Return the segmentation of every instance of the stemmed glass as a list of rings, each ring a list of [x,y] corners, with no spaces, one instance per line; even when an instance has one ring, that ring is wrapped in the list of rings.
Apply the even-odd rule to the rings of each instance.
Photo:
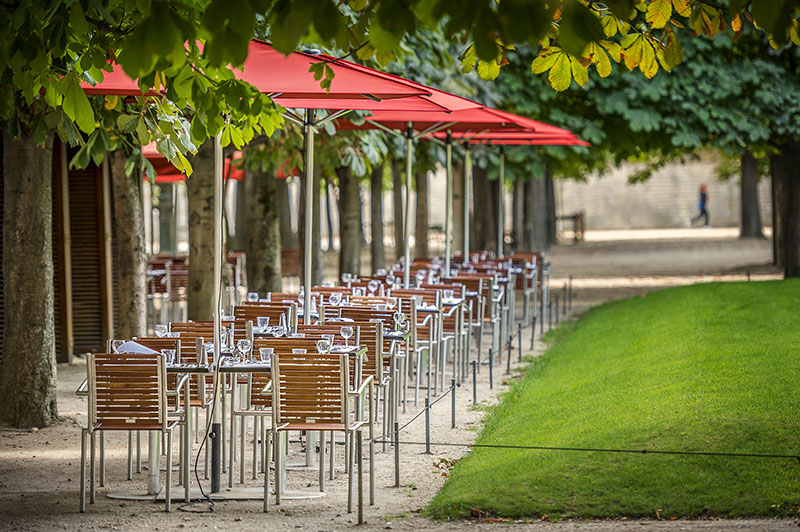
[[[348,339],[353,336],[354,330],[352,326],[342,326],[340,329],[340,333],[343,338],[344,338],[345,342],[345,347],[349,346],[348,345]]]
[[[249,351],[250,351],[252,343],[250,339],[241,339],[237,341],[237,346],[239,353],[239,361],[243,362],[247,360]]]
[[[260,316],[258,317],[257,318],[257,326],[259,330],[263,332],[266,331],[269,325],[270,318],[268,317]]]
[[[368,282],[368,283],[367,287],[371,295],[375,295],[374,294],[378,289],[380,285],[380,284],[377,280],[373,279]]]
[[[350,283],[350,282],[352,279],[352,274],[348,272],[343,272],[341,278],[344,283]]]
[[[154,331],[157,337],[165,337],[168,331],[167,325],[162,324],[158,324],[154,326]]]
[[[246,296],[246,300],[249,302],[258,302],[259,298],[259,296],[257,292],[248,292]]]
[[[122,345],[124,344],[124,340],[112,340],[111,344],[112,352],[112,353],[117,354],[119,354],[119,350]]]
[[[406,316],[401,312],[396,312],[393,316],[394,321],[396,330],[397,329],[402,329],[403,325],[404,325],[406,320]]]
[[[331,343],[329,339],[325,338],[320,338],[322,339],[317,340],[316,344],[317,352],[320,354],[324,354],[329,352],[331,347]]]
[[[175,363],[175,358],[176,350],[172,349],[163,349],[162,348],[161,353],[165,355],[165,361],[167,365],[171,365]]]
[[[274,352],[274,348],[261,348],[259,349],[260,357],[260,361],[265,364],[271,363],[270,362],[271,356]]]
[[[342,300],[342,294],[339,292],[334,292],[330,294],[329,299],[330,304],[334,306],[338,306],[341,304]]]

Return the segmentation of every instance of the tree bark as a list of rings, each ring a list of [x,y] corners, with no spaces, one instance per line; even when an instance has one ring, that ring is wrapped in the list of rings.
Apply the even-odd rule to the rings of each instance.
[[[464,233],[464,165],[460,162],[453,161],[453,168],[452,191],[453,192],[452,235],[451,249],[453,254],[463,253]]]
[[[787,278],[800,277],[800,178],[797,174],[800,169],[800,142],[790,141],[780,146],[780,153],[773,156],[772,163],[773,176],[781,183],[779,193],[782,200],[780,207],[780,224],[782,232],[783,248],[784,276]]]
[[[209,140],[203,144],[191,161],[194,171],[187,183],[189,230],[189,258],[187,298],[188,302],[188,319],[195,321],[212,319],[214,306],[214,268],[213,261],[214,239],[214,157],[213,141]]]
[[[234,219],[234,226],[232,234],[230,226],[228,229],[228,234],[226,242],[226,246],[229,251],[233,251],[240,252],[245,250],[247,242],[247,212],[243,205],[246,203],[246,184],[243,179],[235,181],[236,199],[235,203],[236,207]]]
[[[778,154],[770,156],[771,189],[772,195],[772,218],[773,240],[773,264],[779,267],[784,267],[784,246],[783,215],[785,199],[785,193],[783,189],[783,180],[780,176],[782,169],[782,163]]]
[[[383,207],[382,203],[383,191],[383,165],[373,169],[370,180],[370,198],[371,212],[370,216],[371,234],[371,260],[372,272],[375,273],[378,269],[386,268],[385,252],[383,238]]]
[[[536,210],[535,197],[535,180],[529,177],[524,183],[523,219],[523,235],[520,250],[529,251],[536,249],[535,244],[535,229],[534,218]]]
[[[547,226],[547,234],[548,238],[547,243],[548,248],[556,243],[556,221],[555,198],[553,175],[550,171],[545,170],[546,202]]]
[[[429,254],[428,238],[429,228],[428,205],[428,179],[427,172],[422,171],[415,174],[416,196],[415,229],[415,249],[414,254],[416,258],[427,258]]]
[[[0,418],[17,428],[44,427],[57,419],[52,236],[52,182],[53,138],[49,136],[45,147],[37,146],[30,134],[26,132],[13,142],[5,133],[3,137],[4,212],[3,229],[3,272],[4,305],[7,310],[4,314],[4,350],[0,365]]]
[[[549,249],[551,241],[549,237],[547,195],[547,180],[544,177],[531,179],[532,213],[531,219],[532,227],[531,239],[532,249],[529,251],[544,251]]]
[[[176,199],[176,188],[174,183],[162,183],[158,185],[159,191],[158,199],[159,221],[159,254],[175,255],[177,251],[176,232],[176,219],[175,215]]]
[[[757,160],[750,151],[746,151],[741,157],[741,192],[740,196],[741,204],[741,217],[740,238],[764,238],[762,230],[762,224],[759,203],[758,191],[759,173]]]
[[[282,292],[280,215],[278,201],[277,181],[273,175],[245,168],[245,187],[244,193],[246,214],[245,223],[248,227],[245,243],[248,289],[263,295],[269,292]]]
[[[511,235],[512,241],[512,250],[523,250],[524,226],[524,218],[525,186],[523,182],[515,179],[514,183],[511,214],[512,216],[512,231]]]
[[[332,213],[333,212],[332,205],[336,201],[335,196],[335,186],[330,182],[330,177],[326,177],[324,181],[325,191],[325,201],[326,219],[328,238],[328,244],[327,251],[333,251],[336,249],[334,244],[335,234]]]
[[[298,246],[297,234],[292,230],[291,215],[291,205],[287,179],[277,179],[276,186],[280,219],[280,225],[281,247],[289,249],[296,249]]]
[[[137,171],[131,176],[126,175],[125,170],[126,155],[124,151],[118,150],[110,154],[110,168],[114,208],[117,261],[117,278],[118,316],[115,337],[120,338],[129,338],[146,335],[146,281],[147,259],[144,232],[144,223],[140,191],[141,177]]]
[[[471,226],[471,246],[474,251],[496,250],[497,228],[497,182],[489,182],[487,170],[476,165],[473,168],[473,183],[474,213]]]
[[[359,223],[359,216],[360,202],[358,194],[358,180],[347,167],[342,167],[336,170],[339,180],[340,214],[340,227],[339,232],[340,236],[339,275],[348,272],[356,275],[360,274],[360,256],[361,234]]]
[[[404,251],[403,197],[404,181],[403,183],[404,176],[401,164],[399,160],[393,159],[391,163],[391,167],[393,190],[393,221],[395,249],[395,259],[398,260],[402,256]]]

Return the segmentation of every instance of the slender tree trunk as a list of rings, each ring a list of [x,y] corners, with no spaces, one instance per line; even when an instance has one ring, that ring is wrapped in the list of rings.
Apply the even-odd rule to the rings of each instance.
[[[49,136],[45,147],[37,146],[31,135],[26,132],[13,142],[5,133],[3,137],[4,212],[3,229],[3,275],[4,305],[7,310],[4,314],[4,349],[0,365],[0,418],[18,428],[41,427],[48,425],[57,419],[52,234],[52,182],[53,138]]]
[[[514,183],[511,214],[512,216],[512,250],[523,250],[524,228],[524,205],[525,199],[524,194],[525,190],[525,186],[523,182],[515,179]]]
[[[548,213],[548,204],[547,181],[545,177],[532,179],[532,222],[533,227],[532,236],[532,247],[531,251],[544,251],[549,249],[551,241],[549,232]]]
[[[114,207],[117,260],[117,277],[118,315],[115,336],[119,338],[129,338],[146,335],[146,279],[147,259],[144,234],[144,224],[140,190],[142,179],[137,171],[132,177],[125,174],[126,154],[121,149],[110,154],[110,168]]]
[[[555,197],[553,176],[550,171],[546,170],[545,173],[546,197],[547,230],[548,240],[548,248],[556,243],[556,218]]]
[[[194,172],[187,182],[189,229],[189,275],[187,296],[188,302],[188,319],[195,321],[212,319],[214,306],[214,276],[213,253],[214,247],[214,157],[213,142],[209,140],[202,145],[192,161]]]
[[[333,252],[336,248],[334,243],[335,233],[332,214],[333,210],[331,206],[334,201],[335,203],[335,186],[330,182],[330,177],[326,177],[324,182],[325,184],[325,200],[326,218],[328,237],[328,250]]]
[[[523,220],[523,238],[520,249],[526,251],[531,251],[536,249],[534,216],[536,211],[535,198],[535,183],[533,178],[529,178],[524,183],[524,197],[522,214]]]
[[[337,169],[339,184],[340,210],[340,227],[339,232],[340,236],[339,275],[346,272],[360,275],[360,246],[361,242],[358,211],[360,204],[358,193],[358,180],[347,167]]]
[[[784,188],[784,183],[780,176],[783,166],[779,155],[770,155],[771,190],[772,194],[772,218],[773,240],[773,264],[779,267],[784,267],[784,242],[783,213],[786,210],[784,204],[786,200]]]
[[[495,182],[489,182],[487,170],[476,165],[473,168],[473,184],[474,214],[471,227],[471,246],[475,251],[496,250],[497,222],[497,187]]]
[[[415,178],[416,192],[415,232],[415,249],[414,253],[416,258],[427,258],[429,255],[428,238],[429,228],[428,205],[428,179],[427,172],[416,172]]]
[[[298,246],[297,234],[292,230],[291,205],[288,184],[286,179],[276,179],[276,186],[280,219],[280,225],[281,247],[288,249],[296,249]]]
[[[246,213],[245,223],[247,227],[245,243],[248,289],[263,295],[269,292],[282,292],[280,215],[278,201],[277,181],[273,175],[245,168],[244,192],[245,202],[243,206]]]
[[[371,260],[372,272],[374,273],[379,269],[385,268],[386,264],[385,253],[383,238],[383,207],[382,203],[383,191],[383,165],[373,169],[370,180],[370,193],[371,213],[370,217],[371,233]]]
[[[404,175],[400,161],[394,158],[391,163],[392,180],[393,188],[393,221],[395,249],[395,259],[397,260],[403,255],[404,247],[404,237],[403,196],[404,182],[403,184]]]
[[[781,152],[773,157],[773,174],[780,183],[780,194],[782,198],[780,213],[783,243],[784,274],[786,278],[800,277],[800,178],[798,174],[800,170],[800,142],[790,141],[780,147]]]
[[[453,161],[453,171],[452,190],[453,192],[452,235],[451,249],[454,254],[463,253],[464,233],[464,165],[459,161]]]
[[[227,250],[234,251],[240,252],[245,250],[247,238],[247,229],[246,225],[247,213],[244,207],[246,200],[245,196],[246,184],[243,180],[235,180],[236,199],[235,203],[236,207],[234,219],[235,226],[231,235],[230,226],[227,239]]]
[[[159,254],[175,255],[177,251],[176,240],[176,219],[175,215],[176,201],[176,187],[174,183],[163,183],[158,185],[159,191],[158,200],[159,222]]]
[[[746,151],[741,157],[741,219],[740,238],[763,238],[762,225],[758,194],[758,184],[759,180],[758,161],[750,151]]]

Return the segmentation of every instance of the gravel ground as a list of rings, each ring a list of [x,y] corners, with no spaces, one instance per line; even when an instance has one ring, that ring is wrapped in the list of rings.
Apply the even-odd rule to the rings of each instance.
[[[107,483],[98,490],[97,503],[89,506],[86,514],[78,513],[80,426],[86,422],[86,401],[73,393],[85,374],[85,362],[77,356],[71,364],[58,365],[58,405],[64,421],[34,432],[0,429],[0,530],[178,530],[182,529],[271,530],[342,530],[357,527],[355,514],[346,513],[346,475],[342,472],[343,446],[337,446],[337,478],[327,483],[326,496],[317,499],[288,501],[262,514],[260,501],[218,501],[213,513],[179,512],[163,513],[163,503],[117,500],[106,497],[107,492],[144,488],[146,471],[125,481],[125,437],[114,433],[107,441]],[[768,266],[771,246],[768,241],[740,241],[725,234],[695,232],[681,239],[630,240],[594,241],[555,248],[550,254],[554,292],[572,275],[574,295],[573,316],[600,302],[644,293],[661,287],[720,279],[745,278],[748,270],[753,278],[778,278],[780,273]],[[504,528],[547,530],[700,530],[797,530],[800,522],[791,519],[715,520],[653,520],[563,521],[554,524],[534,515],[529,523],[476,521],[436,522],[420,517],[419,512],[440,488],[453,461],[466,454],[466,447],[438,447],[434,442],[471,443],[480,428],[483,409],[472,407],[472,384],[468,380],[456,392],[456,429],[450,428],[450,397],[446,397],[431,408],[432,453],[427,456],[422,446],[401,446],[401,488],[395,488],[393,451],[376,449],[376,505],[365,510],[366,529],[425,530],[480,530]],[[518,371],[505,375],[505,353],[501,366],[495,369],[494,390],[489,390],[488,368],[484,365],[478,379],[477,392],[479,405],[492,405]],[[318,491],[316,468],[289,471],[288,480],[290,490]],[[424,419],[422,415],[401,432],[401,441],[424,441]],[[412,390],[407,413],[399,418],[402,425],[419,412],[424,394],[421,390],[420,405],[414,407]],[[289,462],[302,462],[305,457],[294,449]],[[262,478],[246,481],[244,486],[264,486]],[[528,353],[529,338],[527,329],[523,336],[524,353]],[[536,353],[541,352],[541,344],[536,342]],[[188,510],[203,510],[205,504]]]

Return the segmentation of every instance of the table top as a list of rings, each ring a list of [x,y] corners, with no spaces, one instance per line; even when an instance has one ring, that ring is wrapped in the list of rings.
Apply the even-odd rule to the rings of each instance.
[[[395,340],[404,340],[410,336],[411,332],[410,328],[407,330],[393,330],[384,332],[384,338]]]

